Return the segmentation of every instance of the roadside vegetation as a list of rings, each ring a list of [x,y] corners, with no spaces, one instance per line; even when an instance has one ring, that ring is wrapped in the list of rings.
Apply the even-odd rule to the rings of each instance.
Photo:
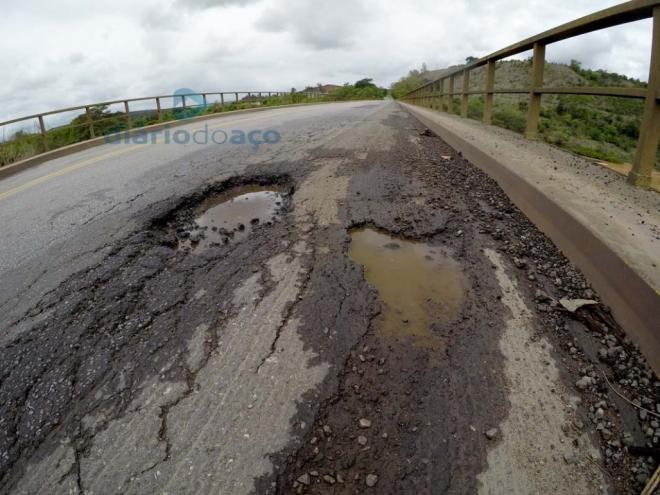
[[[206,106],[192,106],[163,109],[161,113],[163,122],[178,120],[208,114],[225,112],[250,108],[297,104],[317,103],[321,101],[342,101],[366,99],[383,99],[389,90],[376,86],[369,77],[350,84],[346,83],[335,91],[327,94],[311,94],[297,91],[293,87],[290,93],[279,96],[265,96],[259,97],[258,93],[244,97],[236,102],[227,102],[223,105],[218,102],[210,103]],[[96,137],[123,131],[128,129],[128,120],[125,112],[113,112],[106,106],[92,106],[90,110],[92,125],[90,126],[86,112],[77,116],[68,124],[48,130],[46,134],[47,148],[51,150],[90,139],[92,126]],[[43,137],[40,133],[21,130],[6,140],[0,140],[0,167],[22,160],[46,151],[46,145]],[[130,118],[131,128],[139,128],[158,123],[159,119],[156,110],[131,112]]]
[[[633,163],[644,105],[644,101],[640,99],[579,95],[543,95],[539,128],[539,137],[547,142],[584,156],[614,163]],[[591,86],[646,87],[645,83],[622,75],[602,70],[583,69],[579,62],[574,60],[569,64],[547,63],[544,75],[545,85],[557,87],[568,86]],[[525,130],[528,103],[526,95],[494,95],[493,124],[521,133]],[[496,72],[496,88],[529,88],[531,61],[510,60],[498,62]],[[445,72],[458,67],[435,71],[427,71],[423,66],[421,70],[414,70],[391,86],[393,97],[399,98],[411,90],[439,77]],[[469,97],[468,118],[481,119],[485,97],[478,95]],[[485,74],[482,67],[470,74],[470,90],[476,90],[485,87]],[[454,112],[460,112],[460,98],[454,98],[453,105]],[[660,171],[660,154],[657,155],[656,168]],[[456,87],[460,88],[462,84],[461,78],[457,76]]]

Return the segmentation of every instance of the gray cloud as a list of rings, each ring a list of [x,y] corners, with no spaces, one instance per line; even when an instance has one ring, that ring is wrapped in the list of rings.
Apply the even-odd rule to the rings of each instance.
[[[286,3],[288,7],[284,9],[279,6],[272,6],[264,11],[256,24],[257,29],[270,33],[291,33],[299,43],[317,49],[348,48],[359,38],[361,25],[368,21],[367,14],[367,9],[363,0],[335,0],[331,2],[312,2],[305,0],[293,0]]]
[[[181,25],[180,18],[182,16],[175,11],[161,7],[152,7],[144,10],[140,18],[141,24],[146,30],[169,30],[174,31],[179,29]]]

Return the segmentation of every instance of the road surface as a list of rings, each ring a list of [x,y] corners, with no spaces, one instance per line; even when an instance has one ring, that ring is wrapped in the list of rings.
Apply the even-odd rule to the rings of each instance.
[[[626,444],[642,445],[660,435],[653,416],[658,400],[657,379],[600,305],[587,306],[574,314],[562,309],[558,299],[597,298],[579,272],[508,200],[499,187],[392,101],[338,103],[223,116],[207,122],[213,130],[277,130],[282,141],[254,149],[248,145],[109,144],[52,161],[1,181],[0,318],[0,490],[4,493],[222,493],[601,493],[611,490],[632,494],[645,482],[654,466],[625,452]],[[225,229],[201,218],[240,200],[255,201],[254,217]],[[602,373],[619,380],[622,368],[637,388],[626,389],[627,380],[617,384],[621,393],[644,395],[645,418],[608,387]],[[273,200],[266,218],[257,205]],[[205,124],[189,124],[180,129],[193,132]]]

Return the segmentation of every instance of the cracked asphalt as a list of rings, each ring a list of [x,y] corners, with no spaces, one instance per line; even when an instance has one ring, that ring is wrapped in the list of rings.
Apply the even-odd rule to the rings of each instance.
[[[4,233],[0,255],[0,492],[32,494],[217,493],[636,493],[650,467],[631,455],[625,446],[649,442],[647,423],[597,378],[596,369],[617,380],[623,370],[592,352],[606,340],[636,359],[636,373],[648,377],[645,388],[621,386],[621,393],[660,405],[657,379],[602,305],[569,313],[556,304],[559,298],[597,297],[582,276],[508,200],[496,184],[431,133],[393,101],[326,104],[223,117],[209,122],[225,129],[277,128],[283,142],[254,151],[246,147],[146,145],[113,157],[112,144],[51,162],[0,182],[0,210]],[[382,331],[383,304],[360,265],[348,258],[351,229],[367,227],[439,248],[459,264],[467,284],[459,315],[433,325],[432,330],[446,345],[442,348],[421,347]],[[257,224],[246,237],[198,251],[182,248],[181,238],[206,199],[244,185],[276,186],[286,198],[274,222]],[[583,375],[591,378],[589,387],[574,386]]]

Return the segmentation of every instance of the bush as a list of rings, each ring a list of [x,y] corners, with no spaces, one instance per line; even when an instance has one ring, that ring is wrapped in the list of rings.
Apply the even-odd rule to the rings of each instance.
[[[521,111],[510,106],[507,106],[496,109],[493,113],[493,122],[494,124],[519,133],[524,133],[526,126],[526,116]]]

